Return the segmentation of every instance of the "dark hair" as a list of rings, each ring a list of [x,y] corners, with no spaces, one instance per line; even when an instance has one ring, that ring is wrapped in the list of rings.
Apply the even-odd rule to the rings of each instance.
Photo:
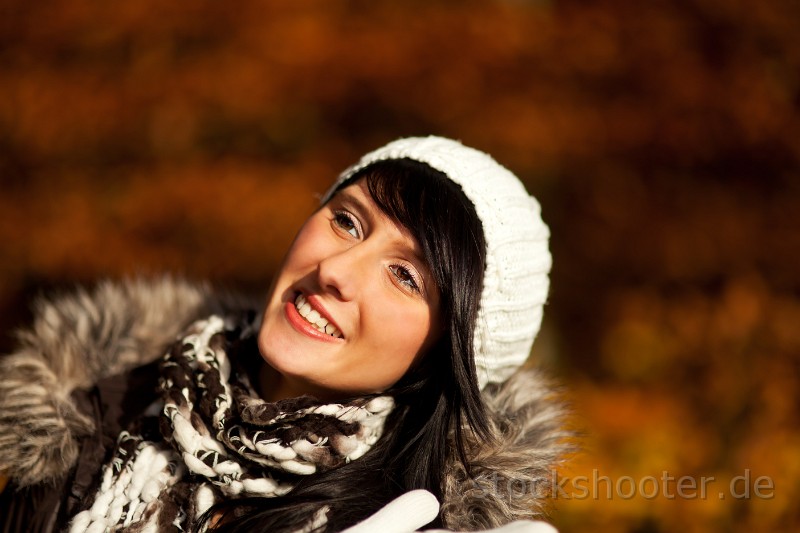
[[[339,531],[366,518],[398,495],[412,489],[427,489],[441,501],[443,474],[453,443],[458,457],[466,465],[463,432],[472,431],[482,438],[489,438],[488,422],[475,375],[473,337],[482,287],[486,251],[483,230],[474,208],[459,186],[442,173],[423,163],[408,159],[394,159],[374,163],[357,172],[337,189],[364,178],[373,199],[382,211],[408,229],[419,242],[439,292],[444,330],[436,345],[397,383],[383,394],[394,396],[396,407],[386,423],[383,436],[369,452],[359,459],[334,470],[303,478],[288,495],[276,498],[248,498],[221,502],[204,515],[200,523],[208,523],[214,513],[223,512],[224,516],[215,531],[292,531],[307,525],[315,513],[328,506],[328,522],[318,531]]]

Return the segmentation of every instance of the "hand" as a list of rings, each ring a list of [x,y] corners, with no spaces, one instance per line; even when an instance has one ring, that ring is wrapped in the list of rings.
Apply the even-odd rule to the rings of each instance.
[[[551,525],[542,521],[536,521],[523,520],[510,523],[500,527],[489,530],[483,530],[478,533],[558,533],[556,529]],[[436,530],[425,530],[425,533],[450,533],[449,530],[438,529]]]
[[[439,502],[430,492],[423,490],[415,490],[406,493],[393,500],[377,512],[365,520],[347,529],[342,533],[412,533],[435,519],[439,511]],[[491,530],[487,530],[483,533],[558,533],[554,527],[544,522],[526,520],[513,522]],[[438,529],[425,531],[428,533],[452,533],[447,530]]]
[[[433,494],[425,490],[413,490],[402,495],[393,500],[367,519],[347,529],[342,533],[410,533],[434,520],[439,513],[439,503]]]

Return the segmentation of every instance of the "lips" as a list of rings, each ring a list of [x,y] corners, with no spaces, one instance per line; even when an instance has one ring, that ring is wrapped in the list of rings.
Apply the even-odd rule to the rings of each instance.
[[[294,300],[286,302],[286,316],[295,328],[302,333],[321,340],[337,341],[345,338],[341,331],[333,321],[330,316],[314,296],[306,296],[302,293],[298,293]]]
[[[319,312],[319,310],[313,308],[311,304],[301,292],[294,301],[295,306],[299,315],[303,317],[308,323],[321,332],[338,339],[342,339],[342,332],[329,320]]]

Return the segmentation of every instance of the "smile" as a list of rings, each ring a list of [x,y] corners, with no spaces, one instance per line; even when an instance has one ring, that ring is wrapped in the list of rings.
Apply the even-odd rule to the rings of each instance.
[[[332,338],[341,339],[343,338],[341,331],[330,321],[326,317],[322,316],[318,310],[313,308],[304,295],[301,293],[295,298],[294,307],[298,314],[306,324],[318,332]]]

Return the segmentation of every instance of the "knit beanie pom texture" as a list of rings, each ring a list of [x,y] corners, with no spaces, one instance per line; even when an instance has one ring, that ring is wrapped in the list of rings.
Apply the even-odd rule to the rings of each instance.
[[[363,156],[359,162],[345,170],[324,197],[324,202],[332,195],[338,185],[363,168],[377,161],[406,158],[422,162],[445,174],[460,187],[474,206],[482,225],[486,242],[486,267],[474,338],[475,364],[480,389],[489,383],[505,381],[527,358],[539,329],[548,292],[551,257],[548,246],[549,230],[541,218],[539,202],[529,195],[518,178],[487,154],[446,138],[430,136],[399,139]]]

